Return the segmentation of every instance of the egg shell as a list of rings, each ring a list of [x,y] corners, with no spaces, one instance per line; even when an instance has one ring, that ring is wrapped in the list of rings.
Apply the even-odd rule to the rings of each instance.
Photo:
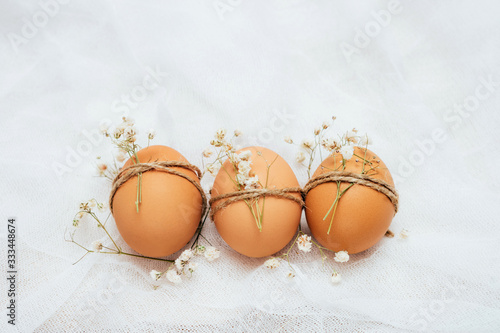
[[[202,209],[202,199],[200,193],[192,183],[181,177],[161,171],[147,171],[142,174],[142,201],[139,205],[139,212],[137,212],[135,204],[136,200],[138,176],[133,177],[124,183],[117,191],[113,200],[113,215],[120,234],[128,245],[137,252],[145,256],[158,257],[167,256],[178,251],[188,243],[195,233],[201,217]],[[164,146],[157,145],[145,148],[137,152],[139,162],[143,163],[157,161],[180,161],[187,162],[187,159],[174,149]],[[197,175],[192,171],[178,167],[171,168],[182,173],[199,183]],[[122,167],[125,168],[133,163],[130,158]]]
[[[312,234],[321,245],[333,251],[340,251],[344,250],[351,254],[362,252],[376,244],[384,235],[388,229],[395,214],[394,206],[388,197],[375,190],[359,184],[355,184],[342,195],[338,203],[330,233],[328,231],[333,211],[323,221],[323,219],[335,200],[337,192],[337,182],[329,182],[319,185],[306,195],[306,218]],[[372,178],[380,179],[393,186],[394,184],[391,174],[382,160],[370,150],[366,150],[366,159],[378,167],[368,173]],[[342,154],[334,153],[324,160],[315,172],[312,177],[335,170],[342,170]],[[355,156],[346,162],[345,171],[361,173],[363,169],[363,159]],[[355,147],[354,154],[365,158],[365,148]],[[341,182],[340,191],[344,190],[350,183]],[[367,163],[365,170],[371,169]]]
[[[262,226],[262,232],[258,228],[256,222],[247,204],[243,201],[235,202],[217,212],[214,218],[217,230],[226,243],[236,251],[249,257],[262,257],[269,256],[277,252],[287,245],[295,235],[300,221],[302,208],[298,203],[288,199],[273,197],[266,197],[265,202]],[[240,150],[236,153],[248,150],[252,152],[251,161],[251,169],[259,178],[260,182],[265,186],[267,175],[267,165],[272,163],[267,181],[267,189],[279,189],[300,186],[291,168],[283,158],[271,150],[261,147],[249,147]],[[212,197],[236,191],[237,187],[231,179],[235,179],[236,173],[230,161],[226,161],[222,166],[216,177],[211,193]],[[262,197],[258,202],[259,208],[264,205]],[[300,194],[292,194],[300,199]],[[222,201],[215,202],[212,206],[218,204]]]

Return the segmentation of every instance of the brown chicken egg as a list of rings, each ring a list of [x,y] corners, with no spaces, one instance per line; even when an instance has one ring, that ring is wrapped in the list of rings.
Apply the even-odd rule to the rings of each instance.
[[[337,182],[328,182],[319,185],[309,191],[306,197],[306,215],[307,221],[313,235],[320,244],[333,251],[346,251],[351,254],[358,253],[375,245],[384,235],[388,229],[395,214],[395,207],[387,196],[376,190],[360,184],[355,184],[340,197],[336,209],[331,209],[337,195]],[[384,162],[375,154],[369,150],[363,148],[355,147],[354,152],[355,156],[345,162],[345,171],[361,174],[364,170],[371,178],[382,180],[388,184],[394,186],[392,177]],[[312,179],[317,176],[335,170],[342,170],[342,154],[334,153],[324,160],[313,175]],[[340,193],[351,184],[346,182],[340,182]]]
[[[142,199],[137,213],[136,206],[138,176],[134,176],[119,187],[113,199],[113,215],[120,234],[128,245],[137,252],[145,256],[158,257],[167,256],[178,251],[186,245],[194,235],[199,223],[202,212],[202,198],[197,188],[187,180],[179,176],[162,171],[151,170],[142,173],[141,189]],[[137,152],[139,163],[145,163],[159,161],[178,161],[187,162],[186,158],[174,149],[165,146],[155,145],[143,149]],[[172,169],[182,173],[199,183],[199,179],[193,171],[179,167],[172,167]],[[129,159],[125,164],[122,169],[132,165],[133,161]]]
[[[233,202],[215,213],[214,220],[217,230],[226,243],[236,251],[249,257],[263,257],[271,255],[277,252],[287,245],[292,239],[297,230],[300,221],[302,208],[300,204],[292,200],[279,197],[266,196],[250,202],[256,216],[263,209],[261,231],[257,225],[256,219],[248,205],[245,201]],[[292,170],[285,160],[276,153],[268,149],[260,147],[248,147],[238,151],[237,154],[247,151],[251,152],[251,167],[250,176],[258,176],[259,182],[259,188],[276,189],[290,188],[300,186]],[[236,168],[228,159],[222,166],[216,177],[211,193],[212,198],[221,195],[237,191],[236,174]],[[212,203],[212,209],[217,205],[228,199],[223,199]],[[289,193],[295,197],[300,198],[300,193]]]

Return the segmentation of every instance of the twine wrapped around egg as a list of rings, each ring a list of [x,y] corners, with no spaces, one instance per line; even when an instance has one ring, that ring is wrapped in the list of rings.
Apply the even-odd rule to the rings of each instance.
[[[113,200],[117,191],[125,182],[141,173],[153,170],[160,171],[181,177],[193,184],[199,192],[202,198],[202,216],[204,216],[208,208],[207,203],[207,198],[204,191],[199,183],[198,183],[185,174],[170,168],[175,167],[183,168],[194,172],[200,180],[202,174],[199,168],[189,163],[181,161],[156,161],[158,162],[140,163],[134,164],[122,169],[114,179],[112,185],[112,189],[110,195],[109,204],[111,212],[113,212]]]
[[[380,179],[371,178],[371,177],[365,174],[361,174],[345,171],[333,171],[318,175],[310,180],[308,182],[302,191],[304,199],[310,190],[322,184],[329,182],[346,182],[365,186],[375,190],[385,195],[392,203],[397,214],[399,201],[399,196],[394,186],[391,185]]]
[[[240,201],[251,199],[255,199],[266,196],[282,198],[293,201],[300,205],[302,207],[306,206],[302,198],[299,198],[288,193],[302,193],[302,189],[299,187],[289,187],[291,188],[273,189],[262,188],[260,189],[251,189],[239,191],[232,192],[216,196],[210,199],[209,204],[211,205],[216,202],[224,199],[228,199],[212,207],[211,212],[211,219],[213,220],[217,212],[235,202]]]

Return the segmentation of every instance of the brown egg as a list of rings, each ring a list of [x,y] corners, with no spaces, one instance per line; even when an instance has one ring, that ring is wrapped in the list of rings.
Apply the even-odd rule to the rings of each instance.
[[[288,244],[296,233],[301,216],[302,207],[297,203],[289,199],[273,197],[266,197],[264,206],[264,199],[260,198],[258,202],[259,207],[264,207],[261,232],[258,227],[250,209],[244,201],[235,202],[217,212],[214,218],[218,232],[228,245],[236,251],[249,257],[264,257],[276,253]],[[267,177],[267,189],[280,189],[300,186],[292,170],[285,160],[276,153],[268,149],[260,147],[249,147],[240,150],[236,153],[248,150],[252,152],[251,161],[252,172],[259,177],[259,181],[265,186]],[[236,174],[231,162],[225,161],[215,180],[211,193],[212,198],[222,194],[233,192],[237,190],[236,186],[231,179],[235,179]],[[223,199],[212,204],[212,208],[225,200]],[[300,198],[300,194],[294,192],[293,196]],[[271,163],[268,178],[267,173],[268,167]]]
[[[319,185],[308,193],[306,197],[306,215],[307,221],[313,235],[320,244],[333,251],[340,251],[344,250],[351,254],[358,253],[371,247],[383,237],[390,225],[395,213],[395,207],[388,197],[375,190],[359,184],[355,184],[342,195],[338,203],[334,216],[330,232],[328,232],[334,209],[324,218],[335,200],[337,192],[337,182],[327,182]],[[380,179],[393,186],[393,179],[385,164],[381,161],[379,157],[369,150],[366,150],[366,159],[373,163],[371,167],[366,163],[365,170],[375,167],[376,168],[368,173],[372,178]],[[342,164],[342,154],[333,154],[324,160],[315,172],[312,177],[338,169]],[[363,159],[353,156],[346,164],[345,171],[361,174],[363,168]],[[365,157],[365,149],[356,147],[353,153],[361,157]],[[344,190],[350,183],[341,182],[340,191]]]
[[[202,209],[202,199],[200,193],[192,183],[182,177],[161,171],[147,171],[142,174],[142,201],[137,212],[135,203],[136,201],[138,176],[134,177],[125,182],[117,191],[113,200],[113,215],[120,234],[128,245],[137,252],[145,256],[158,257],[166,256],[176,252],[186,245],[194,235],[201,217]],[[187,161],[185,157],[175,150],[169,147],[156,145],[145,148],[136,153],[140,162],[144,163],[156,161]],[[173,169],[183,173],[199,183],[197,176],[194,172],[179,167]],[[133,164],[132,160],[128,159],[123,168]]]

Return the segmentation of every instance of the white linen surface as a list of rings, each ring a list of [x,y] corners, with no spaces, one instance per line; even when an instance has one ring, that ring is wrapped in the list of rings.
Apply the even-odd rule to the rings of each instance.
[[[5,271],[7,217],[18,218],[17,325],[13,328],[2,314],[1,331],[115,331],[119,332],[156,330],[296,332],[409,331],[500,331],[500,241],[498,155],[500,115],[500,6],[497,1],[277,1],[234,0],[206,1],[81,1],[2,1],[0,5],[1,53],[0,57],[1,167],[1,268]],[[312,137],[312,129],[334,115],[338,118],[332,133],[357,128],[373,137],[373,150],[382,157],[393,173],[401,198],[400,210],[390,227],[396,234],[405,227],[412,233],[407,240],[385,238],[373,248],[335,266],[344,278],[339,285],[330,284],[330,271],[322,268],[317,251],[291,257],[298,276],[289,283],[286,264],[272,271],[262,266],[264,259],[248,259],[229,249],[210,222],[204,234],[222,252],[219,260],[209,263],[203,260],[193,278],[178,286],[164,282],[155,290],[148,271],[166,267],[160,263],[101,255],[89,255],[76,265],[71,265],[84,253],[63,239],[81,200],[107,201],[110,182],[95,175],[96,155],[108,161],[113,150],[110,143],[95,134],[100,122],[107,119],[117,123],[124,112],[136,120],[142,145],[148,128],[155,128],[158,134],[153,143],[171,146],[201,167],[201,155],[218,127],[243,130],[240,145],[263,145],[278,152],[291,164],[302,186],[307,182],[306,170],[295,162],[296,147],[283,143],[283,136],[290,135],[297,141]],[[94,226],[81,222],[80,239],[87,244],[104,237]],[[5,310],[7,285],[2,277],[0,294]],[[133,99],[129,106],[120,101],[122,97]],[[207,190],[214,179],[204,179]],[[147,82],[153,71],[157,81]]]

